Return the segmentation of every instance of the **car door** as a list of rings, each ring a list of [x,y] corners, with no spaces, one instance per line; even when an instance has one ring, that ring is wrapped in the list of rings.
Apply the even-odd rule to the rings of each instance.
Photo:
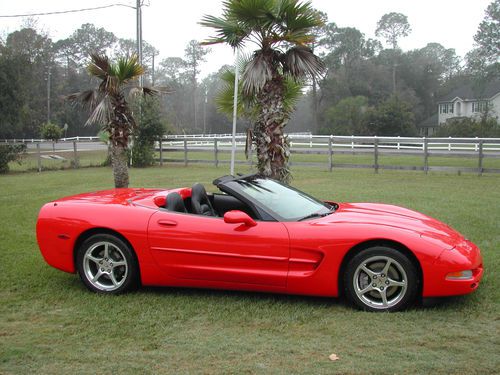
[[[283,223],[259,221],[256,226],[249,227],[243,224],[233,224],[225,223],[223,218],[172,212],[160,210],[151,217],[148,227],[148,237],[150,248],[154,258],[159,265],[169,276],[181,279],[204,280],[242,284],[264,285],[280,287],[285,287],[287,278],[289,254],[289,239],[287,231]]]

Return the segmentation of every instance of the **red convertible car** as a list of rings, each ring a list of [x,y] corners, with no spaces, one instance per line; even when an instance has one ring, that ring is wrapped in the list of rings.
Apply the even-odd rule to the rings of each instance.
[[[207,194],[203,185],[195,184],[192,188],[162,189],[115,189],[66,197],[44,205],[40,211],[37,226],[37,240],[43,256],[49,265],[64,271],[78,274],[88,289],[96,292],[114,294],[126,291],[137,285],[199,287],[338,297],[342,295],[361,309],[376,311],[395,311],[408,307],[420,297],[460,295],[470,293],[478,287],[483,271],[482,259],[478,247],[442,222],[412,210],[386,204],[324,202],[276,181],[254,175],[222,177],[213,181],[221,193]]]

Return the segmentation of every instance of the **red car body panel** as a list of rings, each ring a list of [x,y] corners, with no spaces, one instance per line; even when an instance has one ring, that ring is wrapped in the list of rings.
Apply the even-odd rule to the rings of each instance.
[[[75,272],[75,253],[79,238],[89,231],[115,231],[129,242],[138,258],[142,285],[199,287],[262,291],[323,296],[339,296],[339,275],[343,261],[350,251],[356,251],[358,245],[370,241],[391,241],[406,249],[412,254],[422,273],[422,293],[423,297],[467,294],[476,289],[482,277],[483,267],[479,248],[447,225],[420,213],[396,206],[367,203],[339,203],[336,212],[322,218],[293,222],[258,221],[256,226],[224,223],[224,218],[172,212],[158,208],[164,204],[167,192],[176,191],[184,198],[189,198],[191,193],[189,187],[171,190],[153,189],[116,189],[67,197],[44,205],[40,211],[37,226],[37,239],[42,255],[49,265],[67,272]],[[446,274],[472,269],[474,278],[466,280],[446,280]]]

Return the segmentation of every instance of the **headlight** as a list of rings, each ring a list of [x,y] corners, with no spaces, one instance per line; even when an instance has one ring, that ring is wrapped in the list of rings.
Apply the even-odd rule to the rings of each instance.
[[[463,270],[465,271],[460,271],[448,273],[446,276],[446,279],[449,280],[467,280],[472,278],[473,277],[473,273],[472,270]]]

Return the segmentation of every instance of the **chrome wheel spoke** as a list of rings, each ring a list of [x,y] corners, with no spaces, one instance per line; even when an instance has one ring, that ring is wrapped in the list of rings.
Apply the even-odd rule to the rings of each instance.
[[[119,285],[120,283],[117,281],[115,276],[113,272],[110,272],[109,275],[111,281],[115,287]]]
[[[373,285],[369,285],[363,289],[358,289],[358,291],[357,291],[359,295],[363,295],[375,289],[371,286]]]
[[[98,280],[104,273],[99,269],[96,273],[91,280],[92,283],[96,283]]]
[[[105,243],[104,248],[104,257],[105,259],[109,259],[109,243]]]
[[[389,274],[389,269],[392,263],[392,260],[390,259],[388,259],[386,264],[381,272],[382,274],[387,275]]]
[[[382,290],[379,290],[380,296],[381,294],[382,301],[382,305],[385,307],[389,306],[388,305],[386,290],[386,289]]]
[[[404,287],[406,286],[406,281],[398,281],[388,278],[389,284],[389,286],[393,286]]]
[[[367,264],[363,264],[361,267],[361,271],[362,269],[370,278],[374,278],[372,277],[377,274],[377,273],[369,269],[366,265]]]
[[[117,262],[113,262],[113,268],[121,266],[125,266],[127,265],[126,261],[115,261]]]
[[[97,266],[99,266],[99,262],[102,261],[102,258],[98,258],[89,253],[88,252],[85,256],[85,258],[97,264]]]

